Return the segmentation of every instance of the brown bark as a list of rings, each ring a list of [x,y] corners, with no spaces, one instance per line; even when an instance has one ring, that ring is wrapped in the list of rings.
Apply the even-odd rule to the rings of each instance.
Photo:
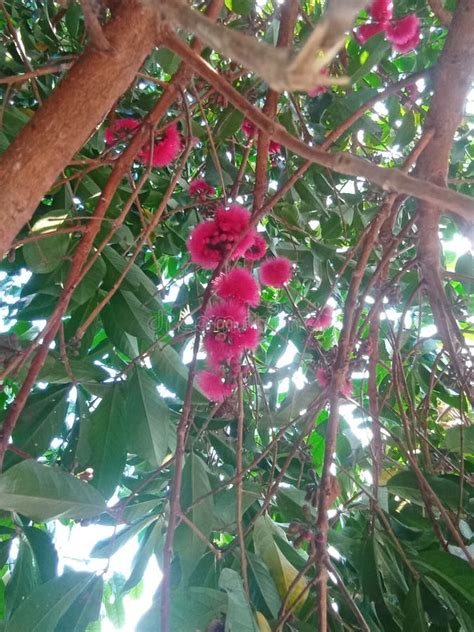
[[[467,94],[471,86],[474,72],[473,56],[474,46],[474,4],[469,0],[460,0],[452,20],[446,44],[436,69],[434,80],[434,92],[426,122],[426,129],[433,129],[435,133],[418,161],[416,173],[419,178],[444,186],[446,185],[453,139],[463,114]],[[421,270],[439,333],[450,355],[459,380],[464,381],[464,371],[458,356],[459,350],[465,344],[445,294],[441,278],[441,247],[438,235],[440,214],[445,209],[427,201],[421,201],[419,205],[420,217],[418,223],[419,238],[418,251]]]
[[[156,23],[153,12],[134,0],[122,4],[114,19],[104,28],[104,33],[111,46],[110,52],[99,51],[89,47],[46,102],[39,109],[31,121],[18,135],[0,161],[0,189],[2,193],[2,206],[0,228],[0,257],[8,250],[20,229],[30,220],[37,206],[67,163],[83,145],[96,126],[128,87],[155,43],[156,35]]]

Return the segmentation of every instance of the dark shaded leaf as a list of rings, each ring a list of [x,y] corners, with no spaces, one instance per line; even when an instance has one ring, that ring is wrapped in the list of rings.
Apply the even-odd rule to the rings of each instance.
[[[0,476],[0,508],[21,513],[38,522],[42,522],[56,518],[68,518],[79,519],[100,514],[105,508],[103,497],[90,485],[55,467],[40,464],[32,460],[26,460],[11,468],[5,473]]]

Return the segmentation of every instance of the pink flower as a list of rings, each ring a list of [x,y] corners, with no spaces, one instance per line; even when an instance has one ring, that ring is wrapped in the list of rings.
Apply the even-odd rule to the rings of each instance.
[[[107,145],[113,145],[124,140],[143,123],[138,119],[125,119],[115,119],[110,127],[106,128],[104,135],[105,141]]]
[[[413,49],[418,45],[420,38],[420,19],[414,14],[410,14],[399,20],[389,23],[386,30],[387,38],[393,45],[396,50],[403,53]]]
[[[281,152],[281,146],[278,142],[271,140],[269,146],[269,154],[271,155],[280,154]]]
[[[394,50],[403,53],[408,52],[416,47],[420,40],[420,19],[414,14],[410,14],[401,19],[395,20],[392,19],[392,3],[386,0],[374,0],[368,12],[374,20],[371,22],[360,26],[357,32],[357,38],[362,45],[369,39],[380,32],[385,32],[388,40],[392,43]]]
[[[237,343],[242,350],[255,350],[260,342],[260,334],[259,330],[255,327],[246,327],[248,328],[239,331],[237,337]]]
[[[206,201],[207,197],[215,194],[215,188],[211,185],[201,178],[196,179],[192,180],[189,186],[189,195],[203,202]]]
[[[242,256],[252,245],[254,238],[252,231],[242,238],[242,234],[248,227],[250,215],[247,210],[237,205],[231,205],[227,211],[224,207],[220,207],[216,210],[215,219],[197,225],[193,230],[187,244],[191,256],[191,260],[204,268],[211,269],[215,268],[222,259],[235,247],[230,259],[234,260]]]
[[[164,131],[161,139],[157,139],[153,144],[153,150],[150,143],[147,143],[142,149],[138,157],[140,161],[147,165],[151,162],[152,166],[157,167],[163,167],[172,163],[176,158],[181,148],[181,139],[176,122],[168,126]]]
[[[212,269],[216,267],[223,257],[225,248],[219,247],[225,245],[218,242],[214,242],[219,233],[216,223],[213,221],[207,221],[197,225],[193,230],[187,244],[188,249],[191,255],[191,260],[202,267],[208,269]]]
[[[333,313],[333,308],[330,306],[325,306],[320,312],[318,316],[312,317],[306,319],[306,325],[310,328],[316,331],[321,331],[327,328],[331,325],[332,321]]]
[[[260,268],[260,278],[263,284],[277,288],[282,287],[290,280],[292,272],[290,260],[284,257],[277,257],[273,259],[268,259],[264,261]]]
[[[218,402],[222,401],[231,395],[235,388],[235,385],[230,383],[225,383],[221,375],[208,371],[200,371],[197,376],[199,386],[208,399]]]
[[[248,315],[248,310],[243,304],[232,300],[218,301],[212,305],[208,306],[203,315],[204,320],[206,325],[211,327],[215,333],[224,332],[233,332],[246,322]]]
[[[253,138],[255,134],[255,126],[251,121],[246,118],[245,117],[242,123],[241,128],[241,129],[244,135],[249,139]]]
[[[372,37],[381,32],[385,31],[387,24],[375,22],[371,23],[364,24],[360,26],[357,32],[357,38],[360,44],[364,44]]]
[[[228,210],[223,207],[217,208],[215,218],[215,220],[220,230],[225,233],[239,234],[245,230],[249,224],[250,216],[249,212],[241,206],[235,204],[231,204]]]
[[[316,378],[319,384],[322,388],[326,388],[329,386],[331,379],[329,372],[324,368],[319,366],[316,370]]]
[[[259,285],[250,272],[244,268],[236,267],[226,274],[220,275],[214,283],[214,289],[219,297],[226,300],[231,299],[248,306],[256,307],[260,301],[260,290]]]
[[[255,233],[254,236],[254,241],[252,245],[248,248],[244,254],[245,259],[253,261],[261,259],[265,255],[267,246],[265,241],[262,237]]]
[[[391,0],[373,0],[373,1],[368,11],[373,20],[377,22],[385,23],[391,20],[392,16],[393,8],[393,4]]]
[[[217,303],[211,306],[205,311],[204,318],[207,330],[204,340],[204,347],[209,355],[210,365],[215,367],[224,362],[239,360],[245,349],[253,349],[258,345],[259,333],[257,329],[245,326],[247,321],[248,315],[246,307],[236,301],[228,300]]]
[[[312,89],[307,91],[308,96],[313,97],[319,96],[320,95],[328,91],[328,87],[326,86],[321,85],[317,85]],[[329,69],[327,68],[323,68],[320,72],[321,75],[328,75],[329,73]]]

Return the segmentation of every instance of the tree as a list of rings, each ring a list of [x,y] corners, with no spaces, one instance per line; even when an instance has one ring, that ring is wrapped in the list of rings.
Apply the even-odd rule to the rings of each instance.
[[[95,15],[92,4],[2,1],[2,118],[0,171],[3,322],[0,448],[0,545],[3,630],[97,630],[96,620],[108,615],[111,590],[117,601],[139,585],[151,556],[156,556],[163,572],[154,603],[137,629],[166,631],[417,630],[464,632],[474,629],[474,437],[471,423],[472,255],[464,245],[472,236],[472,110],[466,110],[473,73],[474,9],[471,1],[408,0],[376,0],[355,17],[352,33],[320,63],[312,57],[294,72],[286,49],[301,49],[316,24],[326,53],[353,13],[339,1],[325,15],[323,2],[287,0],[283,3],[215,0],[176,11],[161,2],[109,1]],[[116,535],[95,545],[93,555],[108,558],[132,537],[140,540],[131,575],[120,586],[99,574],[57,570],[54,524],[115,524]],[[278,63],[284,80],[308,82],[316,66],[321,83],[305,91],[274,91],[259,76],[278,82]]]

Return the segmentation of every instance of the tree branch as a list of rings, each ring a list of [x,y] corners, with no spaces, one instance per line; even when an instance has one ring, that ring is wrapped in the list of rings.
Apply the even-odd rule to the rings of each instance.
[[[97,125],[134,79],[136,73],[155,43],[156,33],[154,13],[137,0],[121,4],[116,16],[103,30],[113,49],[108,53],[88,48],[49,98],[39,109],[31,121],[17,136],[0,160],[0,188],[2,192],[2,203],[0,229],[0,256],[5,254],[19,231],[31,218],[37,206],[46,192],[52,187],[57,176],[74,155],[84,144]]]

